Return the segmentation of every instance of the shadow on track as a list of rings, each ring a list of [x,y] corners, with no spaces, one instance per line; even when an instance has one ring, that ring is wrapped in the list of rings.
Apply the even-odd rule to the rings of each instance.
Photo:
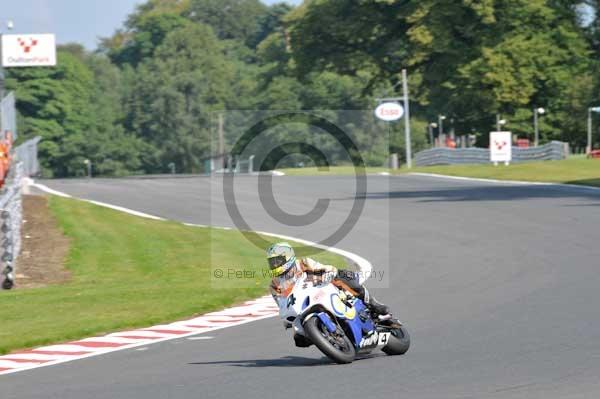
[[[600,178],[594,178],[590,179],[583,179],[566,182],[569,184],[580,185],[595,186],[600,187]]]
[[[600,200],[600,191],[592,191],[592,190],[575,186],[571,187],[551,186],[525,186],[506,186],[462,187],[444,188],[429,190],[423,190],[411,191],[407,190],[384,192],[374,192],[358,196],[333,199],[333,201],[346,201],[358,199],[367,199],[371,200],[384,199],[415,199],[421,202],[446,202],[479,201],[507,201],[533,199],[566,198],[590,200]]]
[[[230,360],[206,362],[193,362],[188,364],[197,365],[216,365],[221,364],[239,367],[298,367],[326,365],[334,364],[327,358],[323,357],[319,359],[299,357],[297,356],[286,356],[286,357],[274,359],[257,359],[235,360]]]
[[[295,356],[285,356],[285,357],[274,359],[257,359],[235,360],[214,361],[208,362],[192,362],[187,364],[194,365],[228,365],[236,367],[263,368],[261,367],[293,367],[336,366],[336,364],[327,357],[322,357],[318,359],[312,358],[307,358]],[[386,355],[378,354],[357,357],[355,361],[377,358],[378,357],[387,357]]]

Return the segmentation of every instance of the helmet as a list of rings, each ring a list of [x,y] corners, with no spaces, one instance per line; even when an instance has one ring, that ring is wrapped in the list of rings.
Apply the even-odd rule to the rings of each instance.
[[[295,264],[296,258],[293,248],[286,242],[282,242],[271,245],[267,250],[267,255],[269,267],[274,277],[275,276],[280,276],[292,268]]]

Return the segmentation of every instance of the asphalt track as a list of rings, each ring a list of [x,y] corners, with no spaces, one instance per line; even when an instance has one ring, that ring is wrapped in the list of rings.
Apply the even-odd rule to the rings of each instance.
[[[315,349],[296,349],[277,317],[215,332],[213,340],[176,340],[149,346],[146,351],[129,350],[0,377],[0,398],[108,398],[309,398],[313,397],[378,398],[588,398],[600,397],[600,192],[585,189],[459,181],[417,176],[395,177],[369,177],[365,206],[357,225],[336,245],[371,260],[377,270],[386,270],[384,281],[369,281],[379,298],[390,304],[412,333],[412,347],[404,357],[389,357],[378,353],[345,366],[333,365]],[[104,179],[42,182],[51,187],[73,195],[127,207],[163,217],[193,223],[233,225],[224,207],[220,179],[187,178],[183,179]],[[296,215],[310,210],[318,197],[332,199],[323,218],[313,226],[283,226],[267,215],[257,197],[255,176],[236,179],[237,202],[251,227],[318,241],[341,224],[354,200],[354,180],[347,177],[285,177],[274,179],[274,193],[280,207]]]

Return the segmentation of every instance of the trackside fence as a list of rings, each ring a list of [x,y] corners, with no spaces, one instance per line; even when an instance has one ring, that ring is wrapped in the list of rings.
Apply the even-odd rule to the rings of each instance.
[[[455,149],[447,148],[432,148],[417,153],[415,157],[415,162],[416,166],[425,166],[449,164],[481,164],[490,163],[490,153],[489,149],[477,148],[459,148]],[[567,157],[569,151],[568,144],[557,141],[549,142],[551,143],[536,147],[522,148],[512,147],[512,163],[548,160],[559,160]]]
[[[252,155],[247,158],[237,157],[230,155],[221,155],[205,160],[204,168],[205,174],[210,174],[214,173],[219,174],[225,173],[248,174],[252,174],[256,172],[255,168],[254,155]]]
[[[39,136],[28,140],[24,142],[15,148],[14,153],[15,157],[15,161],[22,163],[23,172],[24,176],[30,177],[38,175],[40,172],[40,167],[38,159],[38,144],[41,139]]]
[[[16,262],[17,255],[20,253],[21,245],[22,203],[21,188],[23,177],[24,177],[22,164],[18,162],[12,165],[3,186],[0,191],[0,269],[3,277],[2,288],[9,289],[13,287],[15,278]]]
[[[2,288],[9,289],[14,286],[16,265],[16,260],[21,248],[22,202],[21,188],[26,166],[28,172],[39,172],[39,166],[37,162],[37,144],[39,138],[30,140],[22,145],[17,150],[13,146],[13,142],[17,137],[17,114],[14,93],[10,93],[0,101],[0,277]],[[22,162],[20,158],[27,161],[27,166]]]
[[[17,129],[16,106],[14,92],[10,92],[5,98],[0,101],[0,127],[3,136],[7,132],[11,132],[13,141],[17,139]]]

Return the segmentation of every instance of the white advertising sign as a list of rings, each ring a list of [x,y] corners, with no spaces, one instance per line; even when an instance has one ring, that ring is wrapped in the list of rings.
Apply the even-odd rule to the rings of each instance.
[[[56,55],[55,34],[23,34],[15,35],[11,34],[9,35],[2,35],[2,65],[5,67],[21,67],[44,66],[56,66]]]
[[[512,159],[512,132],[490,132],[490,160],[495,163],[502,162],[508,164]]]
[[[403,117],[404,112],[404,108],[400,104],[392,102],[385,102],[380,104],[379,104],[375,110],[375,116],[380,119],[386,121],[394,121],[399,119]]]

